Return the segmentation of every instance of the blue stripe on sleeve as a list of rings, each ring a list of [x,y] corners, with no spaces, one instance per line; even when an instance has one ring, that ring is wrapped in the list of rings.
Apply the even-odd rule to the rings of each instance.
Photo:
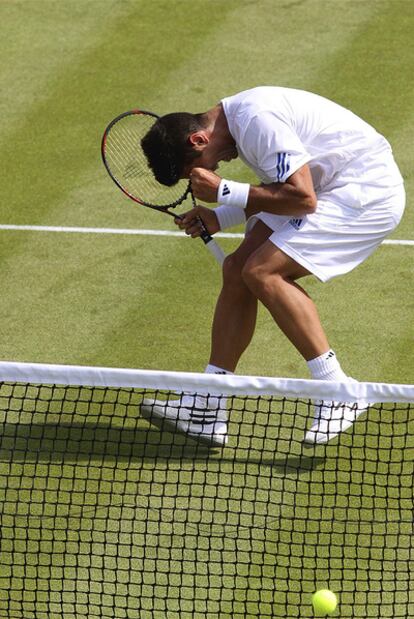
[[[286,152],[285,157],[285,169],[284,173],[285,179],[288,174],[290,167],[290,157]]]
[[[277,153],[277,181],[282,182],[284,181],[289,171],[290,167],[290,157],[288,153]]]
[[[282,153],[281,156],[281,161],[282,159],[281,166],[281,174],[280,178],[284,180],[285,173],[285,169],[286,153]]]
[[[280,153],[278,153],[277,158],[277,180],[279,183],[282,175],[282,154]]]

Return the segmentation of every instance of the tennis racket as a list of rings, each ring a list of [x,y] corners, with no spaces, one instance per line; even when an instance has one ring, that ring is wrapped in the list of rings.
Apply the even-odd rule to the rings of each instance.
[[[187,198],[191,198],[193,207],[197,205],[191,190],[191,183],[187,180],[183,179],[171,187],[164,186],[156,180],[149,166],[141,145],[142,139],[158,118],[156,114],[140,110],[132,110],[119,115],[110,122],[105,131],[102,139],[101,148],[103,162],[108,173],[117,186],[130,198],[137,203],[179,219],[180,215],[171,210],[184,202]],[[200,219],[201,238],[209,250],[221,265],[225,256],[223,251],[212,237]]]

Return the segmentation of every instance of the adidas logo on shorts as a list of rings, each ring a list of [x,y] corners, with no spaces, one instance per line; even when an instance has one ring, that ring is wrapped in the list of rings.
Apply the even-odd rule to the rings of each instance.
[[[299,230],[303,221],[303,218],[291,218],[293,219],[289,220],[290,225],[296,229],[297,230]]]

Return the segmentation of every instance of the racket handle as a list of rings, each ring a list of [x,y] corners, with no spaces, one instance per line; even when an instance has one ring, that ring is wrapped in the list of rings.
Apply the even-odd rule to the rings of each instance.
[[[215,258],[220,265],[222,265],[226,256],[223,250],[211,236],[207,232],[208,238],[203,234],[201,237],[206,247]]]
[[[222,265],[226,256],[226,255],[222,249],[210,234],[204,224],[200,217],[196,217],[200,226],[201,230],[200,238],[202,239],[206,247],[215,258],[220,265]],[[182,219],[182,216],[176,214],[172,212],[167,210],[166,213],[172,216],[177,219]]]
[[[200,217],[197,217],[198,221],[202,230],[202,232],[200,236],[204,243],[206,247],[215,258],[220,265],[222,265],[226,256],[222,249],[213,238],[208,231]]]

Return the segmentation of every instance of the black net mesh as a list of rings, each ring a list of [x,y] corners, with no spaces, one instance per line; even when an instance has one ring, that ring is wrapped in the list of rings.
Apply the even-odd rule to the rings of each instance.
[[[230,421],[227,430],[227,441],[220,446],[209,446],[159,420],[152,424],[147,407],[144,419],[139,406],[144,398],[178,397],[139,389],[92,388],[3,383],[0,389],[1,433],[0,470],[1,501],[0,616],[9,619],[237,619],[312,618],[311,595],[318,588],[329,588],[339,595],[338,618],[414,618],[413,468],[414,443],[414,412],[411,404],[375,404],[346,431],[325,445],[305,446],[303,439],[315,406],[307,399],[238,396],[226,398]]]

